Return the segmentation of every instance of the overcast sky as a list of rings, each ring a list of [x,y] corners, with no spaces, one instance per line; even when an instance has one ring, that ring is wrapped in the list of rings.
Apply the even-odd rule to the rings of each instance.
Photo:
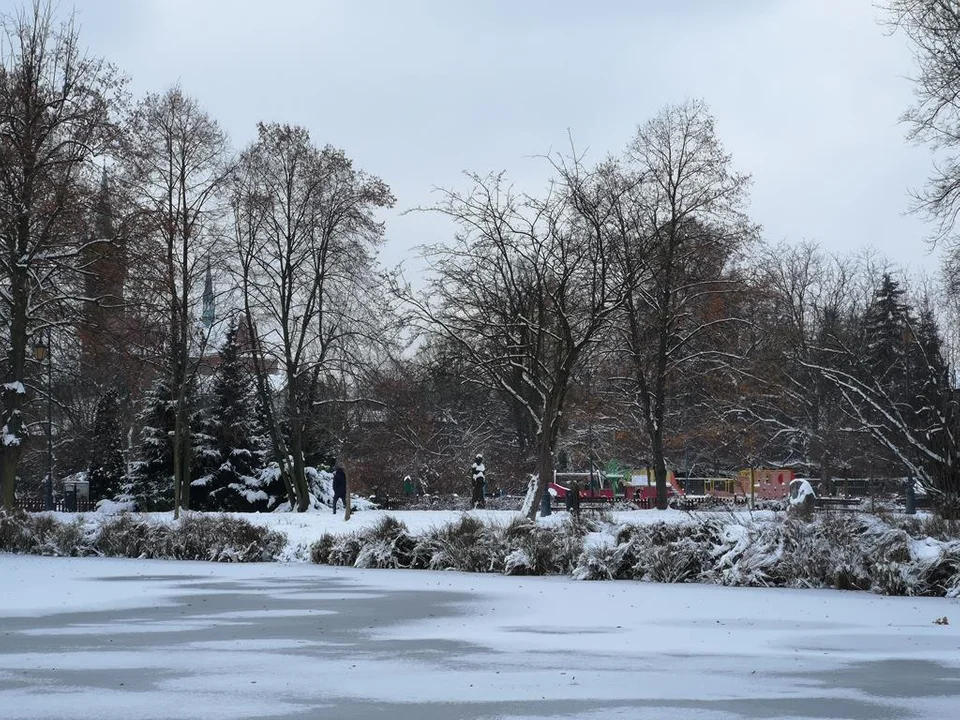
[[[259,119],[306,125],[316,143],[342,147],[360,167],[387,180],[398,199],[397,211],[388,214],[386,264],[399,262],[418,243],[442,241],[452,231],[443,219],[399,212],[431,201],[431,188],[463,184],[462,171],[507,171],[520,188],[537,191],[547,172],[536,155],[566,146],[568,130],[593,159],[622,149],[640,125],[665,105],[691,96],[705,99],[716,115],[718,131],[739,170],[753,174],[752,213],[768,240],[813,240],[841,252],[871,245],[895,262],[915,270],[937,265],[923,241],[930,228],[907,212],[909,188],[923,184],[930,163],[928,150],[907,145],[899,117],[911,100],[912,59],[903,37],[885,35],[872,0],[656,0],[579,2],[574,0],[66,0],[60,0],[61,13],[76,6],[83,40],[91,52],[113,61],[130,77],[133,94],[161,90],[178,81],[226,128],[238,148],[252,140]],[[12,12],[19,2],[0,0],[0,10]]]

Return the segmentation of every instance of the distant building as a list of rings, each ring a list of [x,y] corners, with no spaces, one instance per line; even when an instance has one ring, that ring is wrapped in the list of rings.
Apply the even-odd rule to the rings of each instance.
[[[206,376],[213,374],[220,364],[220,350],[226,341],[228,322],[216,323],[216,297],[214,292],[211,265],[208,258],[206,266],[202,304],[201,326],[204,332],[205,338],[203,355],[199,359],[199,375]],[[237,344],[251,371],[256,370],[253,353],[253,336],[245,316],[239,313],[235,313],[238,325]],[[279,366],[276,359],[270,357],[266,362],[266,372],[271,375],[279,374]]]

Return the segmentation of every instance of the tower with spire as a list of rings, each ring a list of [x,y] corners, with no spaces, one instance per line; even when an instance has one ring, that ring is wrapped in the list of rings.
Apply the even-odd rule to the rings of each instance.
[[[95,194],[88,218],[87,240],[82,249],[82,260],[85,273],[84,284],[83,319],[78,329],[83,360],[93,367],[106,367],[112,365],[104,354],[111,352],[110,348],[116,344],[124,323],[124,287],[127,281],[127,261],[125,244],[117,232],[107,168],[103,167],[99,191]]]

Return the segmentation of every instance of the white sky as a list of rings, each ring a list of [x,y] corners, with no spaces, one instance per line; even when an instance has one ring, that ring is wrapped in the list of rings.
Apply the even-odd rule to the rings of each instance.
[[[387,265],[402,260],[417,243],[443,241],[452,231],[444,219],[420,214],[401,216],[401,211],[431,202],[431,188],[461,184],[461,171],[507,170],[522,189],[539,190],[545,174],[543,163],[532,156],[565,147],[568,129],[594,159],[623,148],[637,127],[665,105],[690,97],[704,97],[716,114],[718,130],[739,169],[754,175],[752,214],[770,241],[811,239],[844,252],[872,245],[896,263],[913,269],[936,268],[923,240],[930,228],[907,214],[909,188],[923,184],[930,163],[928,150],[907,145],[898,117],[911,101],[912,58],[903,38],[885,35],[872,0],[692,0],[582,3],[571,0],[456,2],[433,0],[75,0],[84,41],[91,51],[113,61],[132,78],[132,92],[161,91],[177,80],[223,124],[239,148],[252,139],[258,119],[305,124],[316,143],[342,146],[361,168],[385,178],[398,198],[397,210],[388,214]],[[19,2],[0,0],[0,11],[11,12]],[[65,13],[71,0],[59,0]]]

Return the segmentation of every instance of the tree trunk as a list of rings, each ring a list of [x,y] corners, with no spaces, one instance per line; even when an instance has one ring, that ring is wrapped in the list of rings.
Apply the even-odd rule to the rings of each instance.
[[[299,417],[291,418],[291,444],[290,451],[293,461],[293,476],[292,480],[297,500],[297,512],[304,512],[308,510],[310,502],[308,485],[305,473],[305,465],[303,452],[302,431],[302,422]]]
[[[178,519],[180,515],[180,496],[181,492],[180,475],[181,470],[180,466],[181,462],[180,443],[181,436],[179,430],[179,414],[176,415],[175,424],[172,441],[173,469],[173,505],[174,519]]]
[[[558,396],[551,395],[547,401],[547,412],[541,425],[541,431],[538,437],[538,448],[536,482],[531,481],[523,507],[523,511],[529,519],[534,520],[548,486],[553,479],[554,467],[553,451],[559,428],[559,415],[563,400],[566,379],[564,383]]]
[[[820,463],[820,469],[821,491],[823,494],[834,495],[834,486],[829,453],[825,452],[821,454]]]
[[[23,444],[26,439],[23,433],[22,409],[25,403],[25,395],[15,383],[23,383],[25,367],[27,336],[26,304],[27,300],[27,281],[24,272],[15,270],[12,286],[14,293],[10,323],[10,330],[7,383],[2,392],[4,422],[3,437],[0,447],[0,488],[3,506],[8,509],[13,509],[15,504],[15,488],[18,467],[23,454]]]
[[[531,478],[523,507],[524,513],[528,519],[535,520],[540,508],[544,493],[548,492],[547,488],[553,477],[554,465],[552,446],[548,433],[544,431],[541,435],[538,448],[537,469],[536,476]]]
[[[667,471],[663,447],[663,431],[658,427],[651,433],[652,445],[652,462],[656,488],[656,508],[660,510],[667,509],[668,505],[667,484]]]
[[[190,510],[192,445],[189,418],[185,407],[180,410],[180,458],[180,484],[181,488],[180,497],[180,505],[183,510]]]
[[[17,466],[19,461],[19,453],[15,452],[16,448],[12,446],[6,446],[3,450],[2,461],[0,464],[0,484],[2,484],[2,495],[3,507],[8,510],[13,510],[15,506],[15,483]]]

